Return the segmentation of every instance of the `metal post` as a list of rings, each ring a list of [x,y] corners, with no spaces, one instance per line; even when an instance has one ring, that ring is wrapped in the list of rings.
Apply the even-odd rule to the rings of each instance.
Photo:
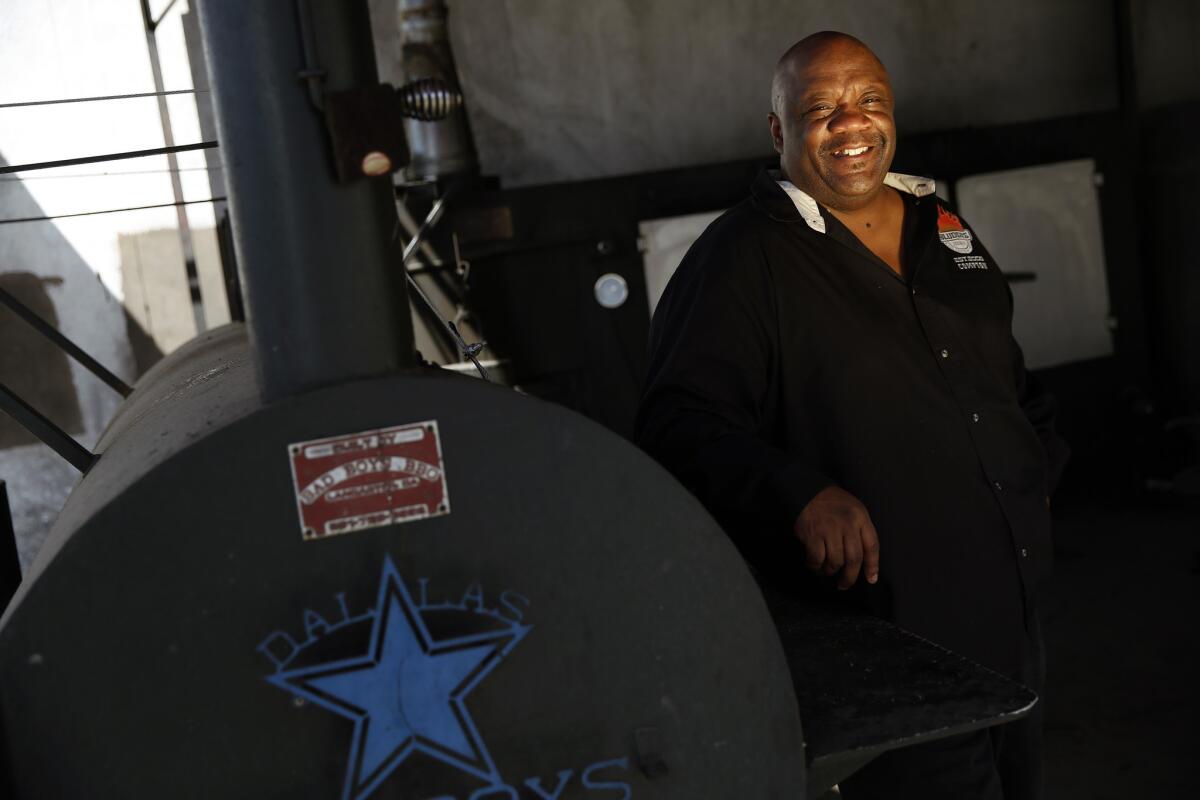
[[[183,195],[176,156],[170,151],[167,157],[170,178],[177,216],[178,231],[184,258],[185,271],[197,334],[204,332],[206,324],[191,230]],[[148,0],[141,0],[141,8],[154,86],[157,97],[160,119],[165,146],[169,148],[174,145],[173,133],[159,58],[156,35],[156,28],[173,4],[173,0],[156,20],[152,18]]]
[[[208,90],[208,73],[197,13],[190,11],[180,14],[183,28],[193,86],[197,89],[196,104],[199,125],[202,139],[217,140],[212,99]],[[213,212],[217,227],[217,237],[227,304],[231,322],[245,322],[243,309],[241,289],[237,274],[226,201],[213,203]],[[211,197],[225,197],[227,193],[220,151],[215,149],[204,151]]]
[[[5,608],[18,588],[22,578],[15,533],[5,481],[0,480],[0,612]]]
[[[392,241],[396,223],[390,176],[337,184],[321,113],[311,101],[303,76],[320,75],[320,89],[328,93],[377,83],[366,2],[265,0],[205,0],[198,9],[226,174],[235,247],[251,341],[258,358],[264,402],[270,402],[328,384],[389,373],[416,364],[404,279]],[[300,15],[312,15],[307,26],[317,40],[312,65],[306,62]]]

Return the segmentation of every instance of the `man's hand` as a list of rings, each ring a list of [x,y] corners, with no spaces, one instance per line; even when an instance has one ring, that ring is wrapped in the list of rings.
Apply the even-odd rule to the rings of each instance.
[[[879,567],[879,539],[866,509],[857,498],[840,488],[831,486],[822,490],[804,507],[794,525],[794,534],[805,545],[808,568],[830,576],[841,572],[838,582],[839,589],[849,589],[863,572],[868,583],[877,583]]]

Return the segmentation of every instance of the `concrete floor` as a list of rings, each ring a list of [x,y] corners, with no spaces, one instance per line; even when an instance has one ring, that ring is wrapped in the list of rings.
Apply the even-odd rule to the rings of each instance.
[[[1055,577],[1042,606],[1048,661],[1046,701],[1046,800],[1104,800],[1122,798],[1200,798],[1200,549],[1200,497],[1122,505],[1094,501],[1062,501],[1055,507],[1057,564]]]

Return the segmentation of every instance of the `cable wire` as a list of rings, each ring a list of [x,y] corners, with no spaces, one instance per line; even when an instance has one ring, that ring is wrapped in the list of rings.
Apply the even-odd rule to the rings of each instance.
[[[164,148],[152,148],[148,150],[132,150],[125,152],[114,152],[101,156],[84,156],[77,158],[62,158],[58,161],[44,161],[28,164],[18,164],[11,166],[0,167],[0,175],[28,172],[32,169],[51,169],[55,167],[70,167],[74,164],[93,164],[103,161],[120,161],[126,158],[144,158],[148,156],[163,156],[171,152],[183,152],[187,150],[208,150],[217,146],[217,142],[198,142],[194,144],[177,144]]]
[[[94,96],[48,100],[26,101],[0,104],[0,109],[67,104],[108,101],[188,94],[209,93],[208,89],[185,89],[183,90],[170,90],[100,96]]]
[[[32,180],[85,178],[133,175],[146,175],[191,172],[207,172],[224,170],[222,165],[199,167],[181,167],[174,170],[168,169],[114,171],[26,176],[10,176],[0,177],[0,182],[24,182]]]
[[[142,210],[183,206],[194,204],[209,203],[225,201],[226,197],[222,196],[199,200],[195,200],[130,207],[53,215],[31,217],[0,219],[0,224],[10,224],[46,221],[68,218],[88,216]]]
[[[187,151],[216,148],[219,144],[215,141],[207,141],[192,144],[180,145],[119,153],[90,156],[20,165],[12,165],[0,166],[0,175],[26,171],[45,169],[73,165],[129,159]]]

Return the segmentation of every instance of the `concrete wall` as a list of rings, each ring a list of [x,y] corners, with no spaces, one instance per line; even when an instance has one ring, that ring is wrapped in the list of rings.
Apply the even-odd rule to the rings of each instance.
[[[124,305],[131,320],[130,335],[138,374],[143,373],[164,354],[172,351],[193,337],[196,331],[185,271],[179,267],[183,262],[182,246],[177,227],[118,235]],[[223,282],[217,236],[214,228],[192,228],[193,250],[199,276],[207,326],[212,328],[230,320]]]
[[[771,71],[779,54],[800,37],[825,28],[856,34],[874,48],[892,72],[898,98],[898,124],[909,132],[1023,121],[1110,109],[1117,105],[1112,4],[1085,0],[991,2],[987,0],[864,0],[841,4],[771,0],[595,0],[583,3],[554,0],[449,0],[452,40],[483,167],[510,186],[587,178],[752,157],[772,152],[766,126]],[[381,70],[386,80],[399,82],[395,8],[391,0],[372,0]]]
[[[57,328],[126,381],[134,379],[134,369],[123,306],[70,241],[51,223],[0,224],[0,276],[32,275],[39,279],[50,305]],[[0,345],[11,354],[3,362],[17,366],[13,374],[0,374],[0,380],[22,394],[88,447],[93,445],[120,402],[120,396],[62,353],[51,349],[48,359],[43,339],[22,323],[12,321],[9,309],[0,307],[0,314],[6,315],[8,335]],[[29,563],[79,474],[43,444],[20,444],[0,449],[0,480],[7,482],[22,563]],[[0,184],[0,218],[43,216],[45,211],[19,181]],[[26,393],[38,384],[38,374],[54,368],[56,384],[32,396]],[[63,394],[74,397],[75,412],[64,417],[59,410]],[[26,304],[38,298],[25,295]]]

